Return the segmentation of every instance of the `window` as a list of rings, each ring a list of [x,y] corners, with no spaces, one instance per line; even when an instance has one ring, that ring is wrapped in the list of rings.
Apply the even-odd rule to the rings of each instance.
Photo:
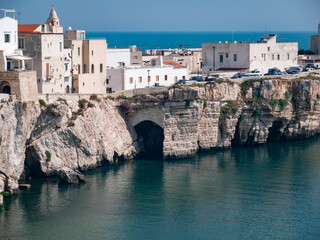
[[[266,54],[264,52],[262,55],[263,60],[266,61]]]
[[[68,71],[68,64],[65,64],[65,71]]]
[[[166,82],[168,79],[166,74],[164,77]]]
[[[4,35],[5,39],[5,43],[10,43],[10,33],[5,33]]]
[[[142,77],[139,77],[139,83],[142,83]]]
[[[94,53],[92,49],[92,57]]]
[[[277,56],[277,60],[280,60],[280,55],[278,54]]]
[[[103,64],[100,64],[100,71],[102,74],[103,70]]]
[[[178,79],[176,75],[174,78],[174,82],[177,82]]]
[[[129,80],[130,84],[134,83],[133,82],[133,77],[130,77]]]
[[[148,82],[151,82],[151,76],[148,76]]]
[[[272,54],[272,59],[274,62],[274,54]]]
[[[62,52],[62,42],[59,43],[60,48],[60,52]]]
[[[50,67],[49,63],[46,63],[46,79],[49,79],[49,75]]]
[[[266,48],[269,50],[267,51],[270,51],[270,47]]]
[[[78,56],[80,56],[80,48],[78,46]]]
[[[67,82],[69,81],[69,77],[64,77],[64,81]]]
[[[156,81],[159,82],[159,75],[156,76]]]
[[[185,79],[185,76],[182,76],[182,79]]]
[[[223,63],[223,55],[221,53],[220,58],[220,63]]]
[[[233,54],[233,61],[237,61],[237,54]]]
[[[84,64],[83,67],[83,73],[84,73],[88,72],[86,70],[86,64]]]
[[[78,65],[78,74],[82,73],[81,72],[81,68],[79,63]]]
[[[226,55],[226,58],[228,58],[228,53],[224,54]]]
[[[18,48],[20,49],[24,49],[24,38],[19,38],[18,41]]]
[[[288,61],[290,58],[290,54],[288,52],[287,57]]]
[[[92,64],[91,67],[91,73],[94,73],[94,64]]]
[[[137,60],[138,58],[138,56],[134,56],[134,59]]]

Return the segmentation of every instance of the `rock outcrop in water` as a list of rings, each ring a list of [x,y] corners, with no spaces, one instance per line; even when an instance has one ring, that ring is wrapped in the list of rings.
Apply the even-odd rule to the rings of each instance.
[[[132,159],[138,154],[144,153],[150,156],[160,156],[164,159],[175,159],[193,157],[197,152],[277,141],[308,138],[320,132],[320,78],[314,75],[310,75],[304,79],[288,80],[280,79],[250,80],[240,83],[218,81],[201,85],[175,87],[166,92],[146,96],[122,97],[115,100],[95,96],[88,100],[74,101],[61,98],[47,106],[32,102],[0,102],[0,192],[8,191],[14,194],[18,188],[19,177],[46,177],[57,176],[61,169],[73,169],[82,171],[110,164],[118,160]]]

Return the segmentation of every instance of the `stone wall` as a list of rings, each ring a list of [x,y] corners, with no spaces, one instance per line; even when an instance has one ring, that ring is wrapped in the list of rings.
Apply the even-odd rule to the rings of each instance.
[[[21,72],[11,71],[7,71],[3,72],[0,72],[0,86],[2,86],[9,85],[11,89],[11,95],[15,95],[17,100],[26,101],[37,101],[38,95],[37,87],[36,72],[34,71],[25,71]],[[1,89],[0,89],[1,92],[3,90]]]

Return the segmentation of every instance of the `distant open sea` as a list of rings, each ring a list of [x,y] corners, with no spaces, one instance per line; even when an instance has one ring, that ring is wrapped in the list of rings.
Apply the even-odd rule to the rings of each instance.
[[[232,42],[232,40],[237,41],[253,41],[255,42],[260,38],[264,36],[265,32],[234,32],[232,35],[232,32],[87,32],[86,35],[88,39],[97,38],[103,38],[107,39],[108,47],[127,47],[130,45],[136,45],[144,51],[145,49],[168,48],[177,48],[181,45],[186,48],[201,48],[203,42],[223,42],[227,41]],[[299,45],[299,49],[310,49],[310,36],[318,34],[314,31],[290,31],[285,32],[268,32],[268,34],[278,34],[278,42],[298,42]]]

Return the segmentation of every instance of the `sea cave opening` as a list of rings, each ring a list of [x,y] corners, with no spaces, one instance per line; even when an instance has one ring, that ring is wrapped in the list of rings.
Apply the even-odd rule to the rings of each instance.
[[[139,145],[141,149],[141,156],[145,157],[146,158],[158,159],[162,159],[163,155],[163,147],[164,135],[163,128],[151,121],[147,120],[142,122],[141,122],[135,126],[135,128],[138,138]]]

